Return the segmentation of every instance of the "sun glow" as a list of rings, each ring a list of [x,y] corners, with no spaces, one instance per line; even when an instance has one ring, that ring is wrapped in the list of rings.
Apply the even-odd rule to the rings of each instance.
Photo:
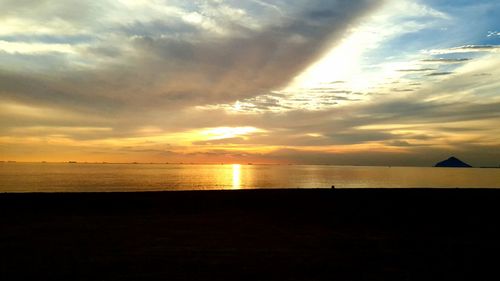
[[[251,133],[262,132],[263,130],[253,127],[215,127],[217,128],[212,128],[205,130],[200,133],[206,140],[216,140],[221,139],[232,138],[240,136],[245,136],[251,134]]]
[[[349,80],[358,69],[360,57],[363,52],[365,45],[361,43],[366,38],[360,37],[359,33],[347,38],[338,46],[334,48],[324,55],[324,57],[310,67],[298,77],[297,77],[292,85],[292,88],[307,88],[316,87],[320,84],[336,80],[339,81]]]
[[[303,89],[322,87],[336,81],[341,81],[344,88],[354,92],[366,92],[392,79],[397,79],[407,73],[396,71],[400,69],[416,68],[415,62],[399,63],[388,63],[384,61],[377,64],[369,61],[369,52],[376,50],[385,42],[395,37],[408,32],[408,30],[422,29],[426,26],[409,23],[399,25],[389,24],[400,19],[403,15],[407,17],[422,16],[445,17],[442,13],[408,1],[390,1],[370,17],[366,19],[365,23],[350,30],[349,34],[336,44],[319,59],[294,79],[292,83],[284,90]],[[371,65],[377,67],[366,67]]]

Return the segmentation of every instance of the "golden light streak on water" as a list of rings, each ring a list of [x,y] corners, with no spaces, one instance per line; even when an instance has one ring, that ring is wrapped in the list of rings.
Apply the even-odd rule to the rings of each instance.
[[[232,179],[232,188],[235,189],[240,189],[241,187],[241,165],[239,164],[233,164],[232,167],[233,172]]]

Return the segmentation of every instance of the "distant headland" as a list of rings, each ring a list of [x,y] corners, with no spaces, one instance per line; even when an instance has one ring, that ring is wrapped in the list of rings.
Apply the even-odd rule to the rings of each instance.
[[[449,158],[443,161],[441,161],[435,164],[435,167],[465,167],[463,168],[473,167],[457,158],[452,156],[452,157]]]

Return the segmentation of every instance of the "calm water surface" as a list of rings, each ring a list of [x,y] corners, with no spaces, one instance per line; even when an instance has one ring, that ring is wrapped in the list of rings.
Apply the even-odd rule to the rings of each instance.
[[[0,163],[0,192],[56,192],[142,191],[177,190],[234,189],[273,188],[329,188],[333,185],[339,188],[407,188],[422,187],[469,188],[473,187],[500,188],[500,169],[395,167],[363,167],[341,166],[299,165],[185,165],[163,164],[112,164],[26,163]]]

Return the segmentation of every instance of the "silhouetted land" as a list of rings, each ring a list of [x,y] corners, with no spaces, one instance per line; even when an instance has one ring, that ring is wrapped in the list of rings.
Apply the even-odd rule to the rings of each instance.
[[[413,189],[409,190],[337,190],[283,190],[180,192],[57,194],[0,194],[0,280],[357,280],[498,280],[498,254],[500,250],[500,190],[464,190],[460,189],[438,190]]]
[[[457,158],[452,156],[452,157],[449,158],[443,161],[439,162],[435,164],[435,167],[453,167],[458,168],[456,167],[462,168],[466,168],[473,167]]]

